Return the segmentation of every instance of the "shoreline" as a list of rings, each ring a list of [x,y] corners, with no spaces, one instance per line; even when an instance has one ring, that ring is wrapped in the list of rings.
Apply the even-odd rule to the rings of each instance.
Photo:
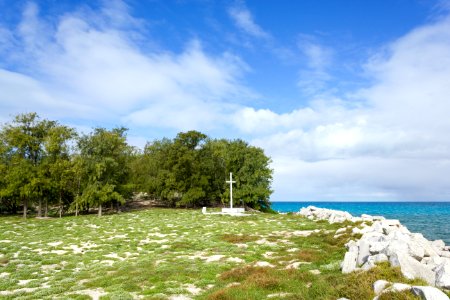
[[[346,211],[355,216],[359,216],[363,214],[376,215],[381,215],[388,219],[397,219],[410,230],[414,232],[421,232],[428,240],[443,239],[448,246],[450,243],[450,223],[445,221],[450,219],[450,203],[446,203],[438,202],[434,203],[410,202],[394,202],[388,203],[366,202],[279,202],[273,203],[271,207],[276,211],[283,212],[297,212],[303,207],[311,205],[322,208]]]
[[[341,266],[342,273],[349,273],[362,270],[367,271],[374,267],[378,263],[388,261],[392,267],[399,267],[403,275],[409,279],[419,278],[424,280],[431,286],[435,286],[448,291],[450,290],[450,246],[446,245],[443,240],[428,241],[421,233],[411,233],[407,227],[401,224],[399,220],[389,219],[382,216],[374,216],[363,214],[359,217],[352,216],[349,212],[309,206],[301,209],[297,214],[316,221],[325,220],[331,223],[342,223],[347,224],[336,231],[335,238],[339,237],[339,234],[350,226],[356,238],[346,244],[347,251]],[[347,225],[352,223],[356,226]]]

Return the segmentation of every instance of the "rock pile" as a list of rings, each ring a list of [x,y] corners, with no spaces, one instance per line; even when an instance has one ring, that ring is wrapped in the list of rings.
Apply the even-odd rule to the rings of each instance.
[[[359,217],[354,217],[349,213],[344,211],[334,210],[322,208],[318,208],[314,206],[309,206],[301,209],[298,214],[302,215],[312,220],[327,220],[330,224],[337,223],[341,223],[345,221],[358,222],[364,221],[385,220],[385,218],[381,216],[372,216],[364,214]]]
[[[299,214],[315,220],[327,220],[331,223],[348,221],[355,222],[362,221],[361,228],[355,227],[351,232],[362,235],[358,241],[352,240],[346,244],[347,252],[341,265],[343,274],[358,270],[367,270],[375,266],[377,262],[389,261],[392,267],[400,267],[402,274],[408,279],[421,278],[431,285],[450,290],[450,247],[445,245],[442,240],[430,241],[425,238],[419,233],[412,233],[397,220],[391,220],[376,216],[364,215],[360,217],[354,217],[347,212],[319,208],[311,206],[300,210]],[[343,229],[336,230],[336,236],[342,233]]]
[[[372,300],[377,300],[381,294],[388,292],[397,292],[408,291],[415,295],[420,297],[421,299],[438,300],[448,300],[449,298],[440,290],[434,287],[428,286],[411,286],[407,284],[399,283],[391,283],[385,280],[377,280],[373,285],[374,292],[377,296]]]

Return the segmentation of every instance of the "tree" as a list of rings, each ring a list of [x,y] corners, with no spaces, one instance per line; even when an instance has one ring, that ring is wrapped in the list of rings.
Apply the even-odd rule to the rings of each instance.
[[[55,124],[48,132],[44,142],[44,147],[46,152],[46,156],[42,164],[43,167],[46,171],[48,182],[47,186],[51,189],[50,192],[54,192],[57,196],[59,209],[59,217],[61,217],[63,212],[63,196],[69,196],[70,192],[70,186],[74,176],[74,169],[70,157],[69,141],[73,139],[76,135],[74,129],[57,124]],[[45,199],[45,216],[47,216],[47,196]]]
[[[131,151],[131,147],[126,144],[125,128],[116,128],[109,131],[103,128],[95,128],[92,134],[82,136],[79,140],[78,145],[82,161],[87,174],[87,183],[83,190],[79,200],[79,204],[98,206],[98,215],[102,216],[102,205],[113,202],[124,204],[125,199],[127,178],[128,174],[128,165],[127,161]]]
[[[23,217],[27,218],[27,213],[29,201],[38,199],[39,203],[38,208],[38,215],[40,215],[42,194],[45,182],[42,177],[39,171],[39,166],[44,156],[43,142],[48,131],[55,125],[55,121],[40,120],[39,116],[35,113],[17,115],[11,124],[6,124],[2,129],[2,142],[7,158],[5,169],[5,181],[1,193],[3,197],[7,197],[14,201],[20,200],[23,204]]]
[[[223,163],[225,172],[224,176],[226,179],[230,171],[232,172],[236,181],[236,189],[233,190],[233,194],[237,202],[241,201],[246,205],[255,209],[266,210],[270,208],[270,203],[269,199],[272,192],[271,188],[272,176],[272,171],[269,166],[271,162],[270,158],[266,156],[261,148],[251,146],[243,140],[235,140],[231,141],[222,139],[223,140],[209,140],[210,146]],[[224,179],[222,185],[222,200],[227,203],[230,196]]]

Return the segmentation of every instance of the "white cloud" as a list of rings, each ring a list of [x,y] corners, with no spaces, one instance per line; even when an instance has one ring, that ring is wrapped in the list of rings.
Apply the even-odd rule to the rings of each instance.
[[[229,9],[229,14],[235,23],[236,26],[246,33],[252,36],[259,38],[268,38],[271,36],[266,32],[257,24],[256,24],[250,11],[246,7],[242,6],[234,6]]]
[[[273,157],[275,173],[274,187],[277,200],[439,200],[450,198],[450,188],[446,179],[450,171],[450,141],[447,136],[450,131],[450,57],[450,18],[445,18],[416,29],[380,51],[379,55],[369,60],[366,68],[374,83],[368,88],[355,92],[350,98],[339,101],[333,100],[328,107],[325,100],[290,113],[280,114],[268,110],[242,109],[236,116],[245,116],[248,121],[239,123],[241,130],[254,134],[253,143],[264,148]],[[322,67],[318,59],[311,59],[312,66]],[[350,103],[358,99],[356,107]]]
[[[303,35],[301,35],[298,43],[298,47],[305,63],[305,67],[300,70],[298,85],[303,93],[308,95],[312,95],[323,92],[326,88],[328,83],[332,78],[328,70],[328,69],[333,62],[333,51],[329,48],[319,43],[314,37]]]
[[[126,5],[117,0],[111,5],[107,5],[98,13],[86,9],[70,12],[51,20],[39,17],[39,8],[33,3],[27,5],[18,29],[2,30],[2,41],[12,35],[19,43],[2,57],[4,61],[14,58],[19,70],[14,72],[0,68],[0,85],[2,89],[0,104],[6,113],[14,114],[25,110],[41,112],[60,118],[81,118],[113,123],[120,121],[137,126],[149,126],[174,128],[180,130],[208,128],[220,125],[230,108],[237,105],[238,97],[254,97],[253,93],[239,82],[241,76],[248,68],[238,57],[230,53],[223,53],[215,56],[205,53],[199,40],[191,40],[180,53],[144,50],[139,46],[141,22],[128,14]]]
[[[25,9],[21,23],[16,27],[0,29],[0,99],[1,121],[7,115],[34,110],[46,117],[74,120],[94,120],[100,124],[130,125],[134,128],[149,128],[181,130],[198,129],[204,131],[228,129],[235,137],[244,134],[252,138],[252,143],[265,149],[273,159],[275,200],[437,200],[450,198],[447,178],[450,171],[450,100],[450,18],[444,18],[415,30],[389,45],[367,63],[366,72],[373,77],[373,85],[352,94],[345,100],[320,96],[330,79],[327,70],[333,59],[333,52],[314,40],[308,40],[299,46],[306,60],[305,76],[309,73],[311,101],[307,105],[285,113],[278,113],[266,108],[244,107],[240,99],[248,100],[255,97],[254,93],[241,83],[241,78],[249,68],[240,58],[230,53],[208,54],[198,40],[187,41],[186,47],[178,53],[146,50],[139,46],[142,22],[131,17],[122,1],[98,14],[86,9],[66,14],[53,20],[40,17],[37,5],[29,4]],[[234,7],[229,12],[238,27],[253,37],[264,38],[270,36],[255,23],[250,12],[245,8]],[[142,147],[146,140],[136,132],[130,132],[129,142]],[[81,121],[72,125],[86,130]],[[306,84],[306,76],[300,82]]]

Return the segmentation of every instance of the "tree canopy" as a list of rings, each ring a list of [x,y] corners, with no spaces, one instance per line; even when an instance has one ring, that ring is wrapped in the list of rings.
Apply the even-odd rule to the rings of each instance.
[[[232,171],[236,180],[234,192],[235,203],[262,210],[270,208],[272,172],[269,159],[261,148],[254,147],[242,140],[212,139],[198,131],[181,132],[173,139],[166,138],[148,142],[143,150],[131,147],[126,140],[127,128],[94,128],[90,134],[80,134],[74,129],[54,121],[42,119],[35,113],[17,115],[11,122],[0,127],[0,211],[13,213],[22,208],[24,218],[30,209],[36,210],[37,216],[47,216],[49,205],[60,215],[96,207],[100,216],[104,205],[118,206],[130,199],[133,193],[143,192],[164,205],[171,207],[193,207],[229,204],[229,190],[225,182]]]

